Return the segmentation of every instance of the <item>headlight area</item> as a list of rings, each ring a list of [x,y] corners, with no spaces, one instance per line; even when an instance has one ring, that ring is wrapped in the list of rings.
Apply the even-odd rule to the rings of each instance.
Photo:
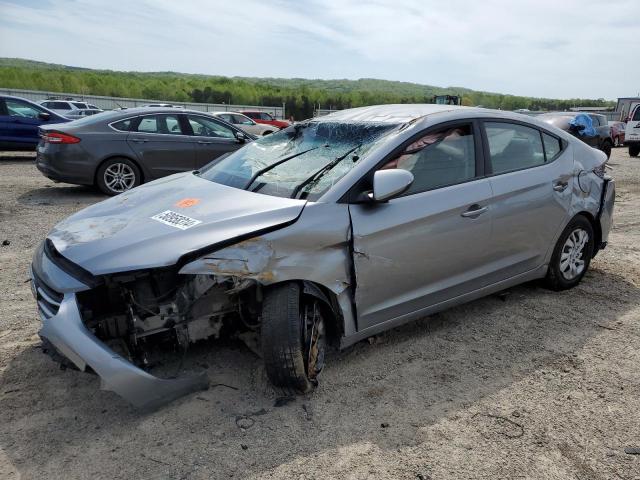
[[[186,351],[190,344],[210,338],[238,335],[246,341],[242,333],[255,331],[258,325],[252,320],[258,318],[261,294],[259,285],[255,280],[216,275],[192,275],[178,274],[175,269],[157,270],[112,275],[105,278],[104,284],[91,290],[77,293],[77,300],[83,323],[99,339],[117,353],[139,367],[147,370],[162,362],[162,357],[173,351]]]

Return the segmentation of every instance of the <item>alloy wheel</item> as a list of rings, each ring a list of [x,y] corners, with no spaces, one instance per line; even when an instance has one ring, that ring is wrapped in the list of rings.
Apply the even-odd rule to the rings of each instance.
[[[116,193],[121,193],[132,188],[136,182],[135,173],[131,167],[124,163],[114,163],[105,169],[104,174],[104,183],[109,189]]]
[[[585,268],[585,263],[584,254],[585,248],[589,240],[589,236],[587,232],[581,228],[574,229],[566,240],[561,252],[560,259],[560,270],[563,276],[567,280],[572,280],[582,274]]]

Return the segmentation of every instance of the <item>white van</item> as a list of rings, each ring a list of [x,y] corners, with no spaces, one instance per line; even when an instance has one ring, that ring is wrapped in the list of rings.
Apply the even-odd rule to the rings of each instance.
[[[629,155],[636,158],[640,153],[640,102],[630,105],[630,113],[625,131],[625,139],[624,144],[628,146],[629,150]]]

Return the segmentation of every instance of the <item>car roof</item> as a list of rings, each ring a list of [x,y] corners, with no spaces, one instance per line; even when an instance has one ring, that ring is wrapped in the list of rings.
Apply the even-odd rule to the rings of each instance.
[[[337,111],[321,117],[314,118],[314,120],[321,121],[331,121],[352,123],[363,122],[398,123],[405,123],[429,115],[449,111],[461,110],[468,113],[475,112],[487,112],[491,110],[472,107],[468,107],[437,104],[389,104],[354,108],[346,110]]]

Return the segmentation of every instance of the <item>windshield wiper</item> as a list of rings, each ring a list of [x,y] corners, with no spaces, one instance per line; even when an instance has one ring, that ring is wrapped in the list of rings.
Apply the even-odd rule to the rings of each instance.
[[[290,198],[297,198],[298,194],[308,185],[312,183],[317,183],[322,176],[333,168],[339,163],[356,150],[362,146],[362,143],[360,143],[342,155],[336,158],[327,164],[312,175],[296,187],[291,194]]]
[[[248,190],[249,188],[260,176],[278,166],[294,158],[313,150],[320,148],[320,145],[294,154],[283,158],[264,168],[257,171],[249,180],[244,189]]]

